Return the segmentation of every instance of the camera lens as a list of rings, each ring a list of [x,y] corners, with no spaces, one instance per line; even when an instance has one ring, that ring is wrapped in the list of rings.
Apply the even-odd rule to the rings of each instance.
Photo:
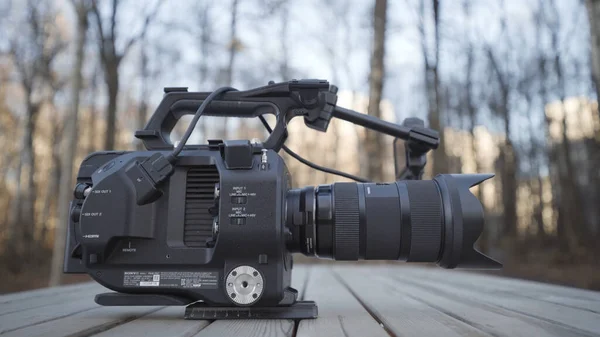
[[[480,203],[468,189],[491,177],[491,175],[439,175],[432,180],[402,181],[387,183],[337,183],[290,190],[287,195],[286,225],[289,232],[288,249],[305,255],[338,260],[402,260],[410,262],[437,262],[441,267],[452,268],[456,267],[489,268],[499,267],[498,263],[474,250],[473,245],[481,233],[484,220],[483,209]]]

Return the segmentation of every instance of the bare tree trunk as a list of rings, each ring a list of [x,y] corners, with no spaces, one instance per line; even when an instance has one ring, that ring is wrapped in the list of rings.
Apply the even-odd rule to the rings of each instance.
[[[145,33],[150,23],[157,13],[160,5],[163,2],[158,2],[156,7],[146,16],[141,31],[140,35],[132,37],[126,41],[122,50],[118,52],[116,42],[117,38],[116,33],[116,25],[119,0],[112,0],[111,11],[109,18],[109,25],[105,25],[98,5],[96,1],[92,1],[91,10],[94,15],[98,36],[98,45],[100,57],[104,72],[104,77],[109,99],[106,115],[107,121],[106,135],[104,147],[104,150],[114,150],[117,131],[116,119],[119,87],[119,74],[118,70],[121,62],[131,48]]]
[[[30,258],[35,222],[36,183],[34,179],[35,173],[35,157],[33,145],[33,137],[35,132],[35,128],[39,111],[39,106],[31,101],[31,94],[28,94],[28,98],[26,115],[25,130],[23,138],[23,168],[25,168],[26,180],[26,184],[21,184],[23,197],[21,203],[19,221],[18,226],[22,227],[20,242],[20,251],[26,258]]]
[[[84,50],[88,24],[87,14],[89,9],[84,1],[73,2],[77,17],[77,32],[75,50],[75,64],[72,70],[72,78],[71,105],[68,113],[65,118],[65,124],[61,148],[61,169],[58,204],[59,214],[54,233],[54,243],[50,275],[49,286],[55,286],[60,284],[62,277],[66,227],[68,223],[70,210],[69,205],[70,195],[73,189],[73,167],[77,145],[78,112],[79,108],[80,93],[82,86],[82,70],[84,58]]]
[[[539,132],[538,126],[534,121],[532,113],[527,113],[527,118],[529,130],[529,151],[530,175],[538,178],[536,179],[529,179],[529,186],[531,193],[531,195],[537,197],[537,206],[532,203],[533,213],[531,221],[535,222],[536,237],[540,239],[544,239],[546,235],[545,230],[543,213],[544,207],[543,194],[544,196],[544,182],[542,178],[541,166],[539,160],[540,151],[543,151],[543,145],[539,144],[535,136],[537,132]],[[530,93],[526,93],[527,107],[526,111],[530,110],[532,98]],[[530,227],[534,228],[531,224],[530,222]]]
[[[475,132],[475,128],[477,124],[477,107],[474,100],[473,87],[473,75],[475,60],[474,52],[472,42],[468,39],[467,46],[467,62],[465,71],[466,75],[466,93],[467,113],[469,120],[469,124],[468,128],[471,140],[471,149],[474,160],[474,172],[480,172],[480,165]],[[489,227],[485,226],[478,241],[479,249],[484,253],[488,251]],[[471,4],[469,0],[466,0],[463,4],[463,9],[466,19],[470,23],[471,21]],[[482,187],[477,188],[477,196],[480,201],[483,201]],[[469,36],[467,33],[465,36]]]
[[[534,168],[534,172],[537,177],[537,198],[539,202],[537,207],[534,211],[533,218],[537,225],[537,234],[538,238],[544,241],[546,237],[545,223],[543,213],[545,205],[544,202],[544,182],[541,169],[544,162],[540,163],[540,154],[546,157],[550,157],[548,149],[546,148],[548,140],[546,131],[548,123],[548,118],[545,112],[545,106],[547,98],[546,89],[546,76],[545,61],[540,44],[541,40],[541,31],[544,22],[542,13],[543,9],[543,0],[540,0],[540,6],[537,13],[534,14],[536,29],[535,41],[537,42],[536,49],[538,53],[537,70],[540,77],[539,82],[539,95],[541,99],[542,111],[544,122],[542,129],[545,136],[543,144],[536,143],[534,135],[538,132],[539,125],[536,126],[532,117],[534,114],[528,114],[528,118],[530,130],[530,139],[531,147],[530,158],[533,162]],[[549,172],[549,177],[552,187],[552,174]]]
[[[559,165],[558,153],[555,144],[553,144],[553,140],[549,138],[549,133],[551,121],[545,110],[546,105],[550,101],[547,87],[548,77],[548,71],[546,68],[548,61],[544,53],[544,48],[541,44],[541,28],[547,26],[547,22],[544,13],[543,8],[548,2],[545,0],[539,0],[539,12],[536,13],[537,19],[536,42],[537,40],[537,51],[539,55],[538,66],[538,70],[540,85],[540,96],[542,104],[542,111],[544,119],[544,132],[546,135],[545,141],[548,147],[545,151],[547,158],[547,164],[549,168],[549,178],[551,189],[552,199],[553,217],[550,223],[556,223],[556,229],[560,250],[567,251],[567,244],[565,239],[565,220],[560,215],[563,204],[560,200],[564,198],[560,183],[561,175]],[[540,198],[542,198],[542,192],[540,189]],[[540,176],[540,186],[543,186],[541,180]]]
[[[210,17],[211,8],[209,4],[205,7],[201,8],[200,21],[200,49],[201,57],[199,69],[200,74],[200,78],[201,84],[206,84],[208,77],[208,59],[210,52],[211,37],[212,29]]]
[[[140,41],[140,45],[141,53],[140,57],[141,83],[140,102],[138,107],[137,122],[137,129],[141,130],[145,127],[147,116],[148,105],[147,101],[148,93],[148,86],[147,82],[149,81],[148,56],[145,35],[143,35]],[[138,150],[144,150],[145,148],[143,143],[140,139],[136,146]]]
[[[562,47],[559,42],[561,28],[558,20],[551,28],[551,45],[554,52],[553,65],[557,81],[557,94],[560,99],[562,114],[562,127],[561,142],[559,150],[563,158],[565,169],[560,179],[561,191],[564,198],[560,210],[565,213],[560,215],[563,220],[567,221],[564,234],[568,247],[571,252],[579,248],[581,244],[587,241],[587,234],[588,223],[585,210],[582,208],[584,204],[581,190],[578,182],[577,175],[580,174],[575,168],[571,151],[571,141],[568,136],[567,111],[565,107],[566,91],[566,85],[562,67],[561,52]],[[555,1],[548,1],[555,18],[559,18],[559,11]]]
[[[439,47],[440,43],[439,32],[439,20],[440,12],[439,8],[440,4],[439,0],[432,0],[434,18],[435,44],[434,50],[435,58],[434,63],[430,65],[428,74],[427,75],[429,99],[429,112],[428,117],[429,127],[439,131],[441,135],[439,147],[433,153],[433,162],[432,164],[433,174],[448,173],[448,160],[445,151],[445,143],[443,135],[444,127],[443,118],[443,112],[440,103],[440,84],[438,68],[439,68]]]
[[[503,94],[503,102],[501,108],[501,113],[504,117],[505,134],[506,136],[501,156],[503,168],[502,173],[502,179],[503,183],[502,187],[503,205],[504,212],[503,216],[504,220],[504,235],[509,238],[516,237],[517,233],[516,193],[517,189],[516,175],[517,161],[517,154],[515,150],[511,139],[510,126],[511,121],[510,114],[508,107],[508,89]]]
[[[232,85],[233,79],[233,74],[235,61],[235,57],[237,53],[238,43],[237,32],[237,15],[239,3],[239,0],[232,0],[231,10],[230,33],[230,46],[226,73],[226,77],[225,81],[227,85]]]
[[[428,108],[428,126],[440,132],[440,145],[432,154],[432,167],[433,175],[441,173],[446,173],[448,169],[447,157],[445,151],[445,146],[443,134],[443,118],[440,103],[440,84],[438,71],[439,59],[439,17],[440,13],[439,6],[439,0],[432,0],[434,19],[434,35],[435,41],[433,54],[435,59],[430,60],[430,52],[427,43],[428,40],[425,28],[426,17],[425,10],[425,4],[426,0],[420,0],[419,5],[420,24],[418,28],[420,33],[421,43],[421,50],[424,63],[424,79]]]
[[[503,233],[505,237],[510,238],[515,237],[517,233],[517,220],[516,203],[517,191],[516,170],[518,166],[518,161],[517,154],[513,146],[511,130],[511,113],[509,109],[510,96],[510,90],[508,78],[501,70],[499,61],[490,47],[486,52],[491,63],[492,69],[496,76],[500,89],[500,98],[499,102],[494,108],[496,114],[500,116],[503,120],[505,139],[504,143],[500,152],[499,163],[501,169],[502,195],[503,215]]]
[[[529,168],[528,173],[531,178],[525,183],[529,189],[531,197],[528,202],[529,206],[532,210],[532,216],[527,224],[528,228],[528,232],[534,230],[536,233],[536,238],[545,238],[543,214],[543,182],[541,178],[541,172],[538,158],[541,146],[536,139],[536,135],[538,132],[538,126],[534,121],[531,111],[533,98],[530,89],[522,89],[526,104],[523,109],[526,113],[528,131],[529,136],[527,140],[529,144],[527,151],[527,156],[525,159],[529,164]],[[524,83],[529,86],[529,79],[523,79],[519,86]]]
[[[23,159],[22,151],[20,151],[16,172],[16,182],[15,195],[11,201],[10,206],[10,215],[8,219],[8,223],[6,237],[6,251],[9,258],[9,261],[17,258],[19,254],[18,251],[18,245],[21,235],[22,227],[20,226],[21,218],[20,219],[21,211],[22,201]],[[23,148],[23,142],[20,147]]]
[[[55,212],[54,206],[56,205],[56,194],[59,189],[59,183],[61,171],[60,164],[61,166],[60,150],[61,128],[60,123],[57,117],[58,114],[55,112],[56,119],[52,131],[52,162],[50,171],[48,175],[49,179],[47,184],[48,184],[44,198],[44,204],[42,212],[43,218],[40,225],[42,226],[38,240],[44,244],[46,241],[49,228],[50,220]]]
[[[0,221],[5,237],[5,246],[3,250],[5,254],[14,254],[14,241],[16,232],[16,224],[13,220],[16,214],[14,210],[19,203],[13,202],[14,196],[9,193],[5,193],[1,208],[5,210]],[[18,124],[12,118],[11,112],[2,104],[0,104],[0,129],[1,138],[4,140],[17,139]],[[10,169],[13,159],[19,151],[13,144],[0,154],[1,162],[6,168]],[[0,175],[0,190],[6,191],[6,175]],[[20,165],[21,161],[19,159],[17,163],[20,167],[17,168],[16,191],[18,193],[20,186],[20,180],[17,176],[21,173]],[[0,97],[4,102],[6,97],[4,92],[0,90]],[[7,118],[2,118],[5,113]]]
[[[97,150],[97,120],[98,108],[97,110],[98,83],[100,75],[100,70],[97,66],[92,76],[91,84],[89,88],[90,100],[88,126],[86,129],[87,131],[87,147],[85,153],[91,153]]]
[[[118,69],[119,63],[111,61],[105,64],[105,82],[109,100],[106,113],[106,130],[104,146],[104,150],[114,150],[117,130],[116,119],[118,94],[119,86]]]
[[[201,31],[199,35],[200,53],[200,63],[199,67],[200,83],[200,87],[207,84],[209,71],[208,72],[209,56],[211,52],[212,24],[210,13],[211,13],[211,3],[207,1],[199,11],[199,27]],[[208,130],[205,118],[200,118],[198,122],[198,127],[205,141],[209,139]]]
[[[383,91],[385,72],[384,64],[385,48],[385,36],[387,16],[387,0],[375,0],[375,5],[373,15],[373,29],[374,33],[373,44],[373,50],[371,56],[369,80],[369,95],[368,114],[378,118],[382,117],[380,107]],[[384,140],[382,134],[371,130],[366,130],[366,148],[369,156],[367,176],[375,181],[384,181],[383,158],[384,148]]]
[[[226,76],[225,81],[227,86],[233,86],[233,77],[235,62],[235,58],[239,47],[239,43],[237,35],[237,30],[238,8],[240,0],[232,0],[231,9],[230,34],[230,41],[228,61],[226,72]],[[230,137],[229,132],[229,118],[225,117],[223,125],[223,138],[227,139]]]
[[[600,0],[586,0],[586,4],[588,15],[590,28],[591,48],[592,79],[595,87],[597,99],[600,100]]]
[[[564,230],[566,225],[565,220],[560,215],[562,208],[564,207],[561,201],[564,198],[560,183],[561,176],[557,150],[551,139],[547,135],[546,141],[549,145],[547,152],[549,171],[549,177],[551,185],[552,195],[552,206],[555,211],[553,215],[553,223],[555,220],[557,226],[556,230],[559,243],[562,249],[566,250],[566,240],[562,240],[565,238]],[[547,78],[546,74],[545,65],[546,61],[543,56],[541,56],[539,68],[540,68],[541,82],[540,94],[544,108],[549,100],[545,82]],[[546,134],[548,134],[550,129],[551,121],[549,117],[544,110],[544,121]]]
[[[289,55],[289,51],[288,42],[289,38],[288,34],[289,20],[289,11],[290,1],[285,0],[282,4],[281,22],[280,41],[280,47],[282,54],[280,66],[280,75],[282,81],[287,81],[291,80],[289,73],[289,65],[288,61]]]
[[[505,237],[510,238],[516,237],[517,233],[516,191],[517,191],[516,173],[517,161],[517,156],[511,140],[507,139],[503,146],[500,156],[500,161],[502,169],[501,173],[502,189],[503,219],[503,233]]]

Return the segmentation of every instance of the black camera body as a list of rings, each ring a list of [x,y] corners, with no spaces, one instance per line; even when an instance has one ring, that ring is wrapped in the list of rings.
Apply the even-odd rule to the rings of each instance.
[[[125,293],[157,293],[173,295],[220,305],[238,304],[228,296],[222,281],[229,272],[240,266],[250,266],[260,273],[263,283],[249,296],[257,295],[250,302],[266,306],[275,306],[285,299],[294,303],[295,292],[290,286],[292,259],[285,246],[283,205],[290,182],[288,171],[281,157],[272,150],[263,152],[248,141],[222,143],[184,152],[167,184],[162,185],[162,196],[155,201],[144,205],[137,205],[134,181],[127,173],[130,167],[152,155],[154,151],[142,152],[99,152],[89,155],[82,163],[77,179],[81,191],[72,202],[72,214],[68,240],[71,251],[67,251],[66,272],[86,272],[95,280],[110,289]],[[235,170],[225,160],[225,153],[235,152]],[[88,195],[84,197],[85,186],[93,186]],[[80,243],[80,253],[73,250]]]
[[[65,273],[88,273],[95,281],[116,292],[97,295],[96,302],[102,305],[188,305],[185,318],[313,318],[317,315],[315,302],[298,300],[296,290],[291,287],[292,253],[341,260],[371,259],[434,262],[443,267],[498,268],[499,264],[472,248],[483,227],[483,208],[468,189],[493,175],[439,175],[432,180],[420,180],[428,151],[437,147],[439,140],[437,132],[424,127],[422,122],[411,118],[401,126],[337,106],[337,88],[322,80],[295,80],[244,91],[223,87],[212,93],[193,93],[184,88],[166,88],[164,97],[145,129],[135,133],[149,151],[126,152],[110,151],[91,153],[81,164],[70,210],[64,268]],[[389,183],[340,183],[291,189],[291,178],[279,150],[291,151],[284,146],[289,119],[302,116],[307,126],[325,132],[331,118],[336,117],[405,140],[406,168],[398,174],[398,181]],[[214,140],[202,145],[185,145],[200,115],[260,118],[271,135],[264,142],[244,140]],[[195,116],[180,144],[171,144],[170,134],[177,121],[187,113]],[[276,123],[273,131],[262,116],[268,113],[276,115]]]

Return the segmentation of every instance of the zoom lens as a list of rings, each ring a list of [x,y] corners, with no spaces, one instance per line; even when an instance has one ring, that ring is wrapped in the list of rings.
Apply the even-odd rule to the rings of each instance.
[[[338,260],[401,260],[411,262],[436,262],[444,268],[499,268],[500,264],[473,249],[473,245],[482,232],[484,219],[483,206],[468,189],[487,179],[493,175],[450,174],[436,176],[433,180],[401,181],[390,183],[337,183],[290,190],[287,195],[286,225],[289,232],[288,249],[305,255]]]

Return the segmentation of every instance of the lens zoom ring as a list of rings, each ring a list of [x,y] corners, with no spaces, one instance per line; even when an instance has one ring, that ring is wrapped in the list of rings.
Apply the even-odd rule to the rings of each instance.
[[[334,259],[339,260],[358,260],[359,256],[359,213],[358,188],[356,183],[334,183],[334,221],[335,225],[334,234]]]
[[[434,181],[406,181],[410,204],[411,223],[412,229],[410,254],[407,261],[414,262],[437,262],[442,242],[442,200]]]

